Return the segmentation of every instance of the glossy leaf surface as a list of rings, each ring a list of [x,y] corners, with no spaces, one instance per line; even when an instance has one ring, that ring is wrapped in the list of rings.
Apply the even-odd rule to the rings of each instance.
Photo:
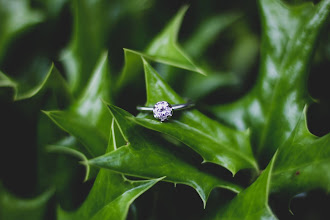
[[[148,180],[142,181],[131,181],[123,178],[120,174],[116,174],[108,170],[101,170],[98,175],[96,179],[92,189],[83,205],[75,212],[67,212],[60,209],[58,211],[58,220],[73,219],[116,219],[121,220],[125,219],[128,211],[129,205],[140,195],[151,187],[161,179]]]
[[[309,0],[209,1],[191,1],[188,17],[183,20],[187,7],[176,1],[138,0],[0,0],[0,164],[0,219],[143,219],[277,219],[328,219],[327,205],[330,189],[330,136],[327,121],[329,114],[329,94],[326,77],[329,64],[329,22],[330,0],[321,0],[305,3]],[[194,108],[174,112],[174,116],[163,123],[153,118],[152,112],[141,112],[137,115],[136,105],[151,106],[162,100],[175,104],[188,102],[182,96],[197,102]],[[218,120],[197,110],[214,114]],[[311,105],[311,96],[319,101]],[[146,87],[141,74],[144,68]],[[310,106],[308,111],[302,113],[304,106]],[[156,72],[146,61],[155,65]],[[165,181],[151,189],[158,181]],[[319,110],[313,111],[312,106],[318,106]],[[145,86],[147,97],[145,104]]]
[[[243,130],[247,128],[251,128],[252,140],[258,157],[269,160],[276,150],[286,139],[294,128],[306,103],[311,102],[307,92],[306,82],[308,74],[309,64],[311,60],[313,50],[315,47],[317,38],[329,14],[330,1],[325,0],[316,5],[309,3],[297,6],[290,6],[278,0],[259,1],[263,27],[263,39],[261,55],[261,63],[260,74],[256,85],[250,93],[238,101],[228,105],[215,107],[213,111],[220,119],[225,121],[237,128]]]
[[[218,97],[213,94],[224,88],[237,88],[244,81],[244,77],[257,59],[257,54],[259,49],[257,37],[246,28],[243,24],[248,16],[237,12],[235,13],[222,13],[215,16],[211,16],[203,21],[195,30],[187,41],[183,44],[185,49],[194,59],[198,59],[201,64],[203,69],[208,73],[207,77],[197,74],[190,74],[180,84],[183,88],[183,93],[184,97],[189,97],[197,101],[200,99],[207,102],[211,100],[218,103]],[[229,34],[230,36],[230,40],[235,42],[233,47],[229,47],[224,51],[220,49],[217,49],[216,56],[219,52],[221,59],[215,58],[220,62],[212,63],[207,59],[205,57],[217,44],[226,45],[224,41]],[[226,60],[223,65],[220,61],[222,60]],[[173,78],[175,78],[177,73],[173,73]],[[211,98],[208,97],[210,94]]]
[[[159,62],[175,66],[203,74],[205,74],[201,69],[197,67],[189,57],[180,47],[177,42],[177,37],[181,23],[182,23],[183,17],[188,7],[183,7],[177,14],[169,23],[165,28],[153,41],[146,50],[146,53],[137,53],[140,55],[144,56],[153,60]]]
[[[278,150],[267,168],[255,182],[245,190],[238,194],[238,196],[231,201],[228,206],[218,211],[217,219],[238,219],[242,218],[251,219],[275,219],[268,205],[268,198],[270,193],[283,193],[287,195],[292,196],[302,192],[307,192],[313,189],[322,189],[329,193],[330,187],[330,178],[328,170],[330,169],[330,156],[329,152],[330,140],[330,134],[322,137],[316,137],[309,132],[306,126],[305,112],[301,117],[296,127],[293,131],[290,136]]]
[[[139,196],[164,177],[150,180],[134,181],[129,180],[121,174],[105,169],[101,169],[87,198],[80,208],[76,211],[72,212],[68,212],[58,208],[58,219],[108,219],[126,219],[126,218],[130,204]],[[115,139],[114,134],[114,118],[112,121],[112,128],[110,138],[108,143],[107,152],[109,153],[116,150],[118,140]]]
[[[104,7],[104,1],[100,0],[96,1],[81,0],[83,1],[75,0],[72,3],[75,27],[71,42],[69,48],[63,53],[64,63],[69,74],[68,77],[71,88],[74,92],[82,90],[86,84],[85,84],[88,80],[93,69],[97,62],[97,58],[101,53],[103,49],[104,39],[103,31],[109,23],[109,18],[106,19],[104,11],[109,7]],[[102,20],[106,22],[99,22]],[[94,10],[88,10],[92,8]]]
[[[178,139],[190,147],[202,156],[205,162],[210,162],[218,164],[228,169],[234,174],[241,169],[248,168],[253,168],[258,170],[254,157],[253,157],[249,141],[249,134],[247,131],[243,132],[237,131],[223,125],[207,117],[198,111],[196,110],[186,110],[179,113],[169,120],[163,123],[154,119],[152,115],[143,114],[136,118],[131,119],[148,128],[168,134]],[[184,103],[185,101],[179,96],[166,84],[152,67],[145,61],[144,62],[147,92],[147,101],[146,106],[152,106],[159,101],[166,101],[172,104]]]
[[[305,114],[303,114],[300,119],[296,127],[290,136],[286,141],[279,149],[277,153],[273,169],[272,176],[271,189],[274,193],[279,192],[286,193],[292,196],[299,193],[308,191],[312,189],[322,189],[329,193],[330,189],[330,134],[320,137],[315,136],[308,131],[307,127]]]
[[[127,118],[132,117],[132,115],[125,111],[117,107],[110,105],[109,108],[116,122],[115,126],[118,126],[127,144],[118,148],[115,147],[116,150],[109,153],[93,159],[89,161],[89,164],[109,169],[126,174],[139,177],[148,178],[155,178],[158,176],[166,176],[165,181],[184,184],[191,186],[198,192],[205,206],[208,197],[212,189],[216,187],[226,188],[235,192],[239,191],[240,187],[225,181],[207,172],[197,165],[185,160],[182,154],[173,146],[168,143],[164,143],[158,140],[144,129]],[[115,135],[114,128],[113,128],[110,142],[119,139]]]
[[[252,219],[250,220],[259,219],[276,219],[268,205],[268,196],[271,180],[272,179],[271,174],[273,166],[273,159],[268,167],[254,183],[246,189],[240,193],[231,201],[225,206],[219,210],[216,216],[210,219],[231,219],[235,220],[242,219]]]
[[[81,96],[72,104],[68,110],[60,111],[49,111],[45,112],[58,126],[79,140],[86,148],[86,151],[90,153],[86,157],[94,157],[104,153],[107,145],[111,119],[107,109],[102,102],[102,100],[110,100],[110,85],[109,72],[107,60],[107,54],[103,54],[100,59],[89,82]]]
[[[193,62],[191,58],[180,46],[177,41],[179,30],[185,13],[188,8],[187,6],[181,8],[178,12],[167,25],[162,32],[158,34],[143,52],[133,50],[124,48],[125,62],[120,78],[119,78],[117,87],[119,88],[129,82],[133,81],[140,69],[142,69],[142,65],[140,63],[140,56],[153,61],[197,72],[205,75],[205,72]],[[204,47],[201,44],[200,47]]]

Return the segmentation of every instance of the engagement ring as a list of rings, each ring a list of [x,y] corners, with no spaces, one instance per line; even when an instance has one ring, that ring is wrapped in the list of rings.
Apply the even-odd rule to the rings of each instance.
[[[192,103],[178,104],[172,105],[165,101],[159,101],[161,102],[157,102],[153,107],[143,107],[139,106],[138,105],[137,110],[144,111],[152,111],[154,115],[155,118],[161,120],[161,122],[163,122],[173,116],[173,110],[181,110],[189,108],[194,106],[194,104]]]

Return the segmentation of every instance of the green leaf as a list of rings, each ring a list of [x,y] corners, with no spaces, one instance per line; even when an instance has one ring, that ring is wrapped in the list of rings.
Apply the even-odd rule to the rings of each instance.
[[[52,64],[49,69],[48,73],[46,75],[39,84],[32,86],[24,82],[16,81],[12,79],[4,74],[0,72],[0,90],[6,88],[10,88],[14,91],[13,98],[16,101],[27,99],[36,96],[40,96],[45,93],[46,89],[51,89],[56,95],[59,100],[64,106],[70,103],[72,98],[70,91],[66,82],[62,76],[53,64]]]
[[[212,74],[211,71],[207,71],[210,72],[207,77],[205,77],[201,75],[194,75],[187,77],[185,81],[183,86],[184,91],[184,95],[185,97],[189,97],[194,100],[198,100],[215,91],[221,87],[237,85],[238,81],[237,76],[236,76],[232,73],[219,72],[213,73]]]
[[[252,220],[259,219],[276,219],[276,218],[270,209],[268,205],[268,196],[270,185],[272,179],[271,174],[273,166],[274,160],[272,160],[268,167],[254,183],[246,189],[238,194],[235,198],[217,212],[216,216],[209,219],[231,219],[235,220],[242,219]]]
[[[43,15],[39,11],[31,9],[29,5],[29,0],[13,0],[9,1],[5,0],[0,0],[0,59],[0,64],[4,56],[9,43],[16,37],[20,34],[19,33],[32,26],[39,23],[43,20]]]
[[[256,181],[249,187],[240,193],[225,207],[218,211],[216,219],[264,219],[275,218],[272,213],[268,205],[268,199],[269,193],[282,193],[291,196],[314,189],[323,189],[328,193],[330,189],[330,178],[329,174],[330,164],[330,133],[320,138],[313,135],[308,131],[306,121],[306,108],[295,128],[292,132],[290,136],[278,150],[266,169]]]
[[[183,19],[183,17],[188,8],[187,6],[181,8],[174,18],[173,18],[165,28],[152,42],[148,47],[144,53],[140,53],[132,51],[140,55],[155,61],[170,65],[176,66],[181,68],[197,72],[205,75],[202,69],[198,68],[193,62],[189,56],[184,52],[178,44],[177,41],[178,32]]]
[[[69,0],[59,0],[55,1],[51,0],[37,0],[35,1],[36,3],[34,4],[37,4],[42,7],[43,11],[45,11],[48,18],[49,17],[55,17],[60,15],[61,11],[65,5]]]
[[[63,154],[70,155],[79,159],[80,159],[81,164],[83,164],[84,165],[86,170],[85,175],[84,182],[94,177],[95,178],[97,174],[97,172],[94,168],[92,171],[93,171],[91,175],[91,170],[89,165],[87,165],[88,158],[85,156],[89,154],[87,154],[81,153],[84,152],[84,149],[80,150],[82,149],[77,150],[76,147],[76,145],[67,146],[55,145],[51,145],[47,146],[48,153],[58,153]]]
[[[312,189],[324,189],[327,193],[330,192],[330,176],[329,172],[330,168],[330,133],[322,137],[317,137],[310,133],[308,130],[306,122],[306,113],[303,113],[296,127],[288,139],[278,150],[273,169],[271,187],[272,192],[276,193],[277,192],[285,193],[292,196],[299,193],[308,191]]]
[[[255,150],[259,158],[263,158],[264,162],[269,160],[277,149],[288,137],[294,128],[306,103],[310,102],[310,98],[307,92],[306,81],[308,77],[309,66],[319,33],[329,15],[330,1],[324,0],[315,6],[309,3],[298,6],[289,6],[278,0],[259,0],[263,26],[263,39],[261,55],[261,62],[260,75],[256,85],[250,93],[236,102],[227,105],[214,107],[213,111],[220,119],[237,128],[243,130],[251,128],[252,139]]]
[[[137,51],[128,49],[124,49],[125,59],[125,64],[122,71],[121,75],[117,83],[117,88],[120,88],[127,83],[134,80],[134,78],[139,71],[142,66],[140,64],[140,56],[158,62],[166,64],[180,68],[189,70],[200,73],[205,75],[204,71],[195,64],[192,60],[181,48],[177,41],[179,29],[183,19],[185,13],[188,8],[187,6],[181,8],[177,14],[172,19],[160,34],[154,38],[154,39],[145,50],[144,52]]]
[[[163,65],[158,71],[160,71],[165,80],[174,86],[178,85],[178,87],[182,88],[184,96],[197,100],[202,98],[220,88],[237,85],[238,81],[238,77],[232,69],[236,70],[237,69],[242,68],[242,63],[246,66],[247,60],[250,61],[252,56],[251,55],[252,48],[254,44],[250,42],[245,43],[249,45],[248,49],[249,53],[243,57],[241,52],[239,59],[241,63],[237,62],[235,64],[235,68],[230,69],[230,72],[226,71],[216,71],[210,67],[210,64],[202,58],[205,57],[205,52],[208,48],[212,47],[212,43],[218,39],[216,38],[229,28],[229,26],[236,26],[232,24],[237,22],[241,16],[239,13],[221,13],[221,14],[203,19],[201,23],[183,45],[184,51],[187,51],[190,56],[195,59],[198,59],[200,64],[203,64],[202,69],[207,73],[207,77],[200,74],[184,74],[184,80],[178,82],[178,69],[170,66]],[[245,39],[249,37],[245,32],[243,35]],[[250,59],[246,59],[247,55]],[[226,53],[225,57],[227,57]]]
[[[115,219],[122,220],[126,219],[127,214],[129,206],[135,199],[163,178],[150,180],[138,181],[132,181],[125,179],[122,175],[113,173],[112,171],[102,169],[99,173],[95,181],[92,189],[87,198],[83,204],[77,211],[73,212],[67,212],[61,209],[58,209],[58,219],[60,220],[71,219],[69,220],[80,219]]]
[[[53,195],[54,191],[55,190],[51,189],[38,196],[34,198],[28,199],[18,198],[6,191],[0,182],[0,219],[13,220],[17,220],[21,219],[32,220],[45,219],[47,210],[47,206],[52,195]]]
[[[86,151],[89,153],[88,158],[100,155],[104,153],[107,145],[111,119],[107,109],[102,102],[102,100],[110,100],[110,87],[109,70],[106,52],[101,57],[88,84],[83,92],[76,102],[72,104],[68,110],[62,111],[45,111],[44,113],[57,124],[60,128],[69,133],[76,138],[86,147]]]
[[[124,47],[124,57],[125,63],[119,78],[116,83],[116,88],[117,92],[124,86],[130,84],[135,81],[135,77],[136,78],[138,73],[142,70],[142,66],[140,60],[141,59],[140,56],[128,49],[125,49]]]
[[[63,52],[64,64],[68,73],[68,78],[72,91],[76,93],[80,92],[84,87],[89,78],[92,71],[97,62],[97,56],[98,58],[104,49],[105,37],[104,33],[108,30],[111,23],[111,13],[108,14],[109,18],[106,18],[106,13],[103,12],[108,9],[108,5],[104,6],[103,1],[99,0],[94,2],[86,0],[72,0],[72,6],[74,17],[74,26],[73,35],[69,47]]]
[[[72,6],[74,18],[74,26],[73,35],[68,48],[63,53],[64,64],[68,74],[68,80],[74,93],[75,94],[79,94],[84,87],[86,82],[87,82],[94,67],[97,64],[98,58],[106,48],[107,38],[112,29],[122,16],[128,13],[130,15],[138,11],[142,11],[146,5],[147,1],[143,2],[138,1],[134,2],[126,0],[114,0],[110,1],[104,0],[72,0]]]
[[[0,97],[5,97],[9,99],[10,100],[14,99],[15,94],[15,90],[16,86],[17,86],[15,82],[3,73],[0,70]]]
[[[196,110],[186,110],[179,113],[167,122],[163,123],[154,119],[152,115],[145,114],[141,114],[136,118],[131,119],[144,126],[153,130],[159,131],[174,137],[187,145],[202,156],[205,162],[210,162],[218,164],[228,169],[234,174],[241,169],[250,168],[258,169],[257,165],[252,153],[249,140],[249,135],[248,131],[243,132],[234,130],[219,123],[207,117],[198,111]],[[146,106],[152,106],[159,101],[166,101],[172,104],[184,103],[185,101],[179,96],[166,84],[152,67],[144,60],[147,95],[147,101]]]
[[[199,166],[185,160],[181,154],[172,146],[168,143],[164,143],[158,140],[144,129],[127,118],[133,116],[122,109],[109,104],[109,108],[117,126],[127,144],[118,148],[115,144],[119,137],[115,135],[114,123],[112,129],[112,134],[109,141],[111,148],[116,149],[109,153],[93,159],[89,161],[89,165],[94,165],[130,175],[145,178],[155,178],[158,176],[166,176],[165,181],[189,185],[197,191],[201,198],[205,207],[207,199],[212,189],[216,187],[222,187],[236,192],[240,191],[240,187],[222,180],[215,176],[206,172]]]
[[[87,198],[79,209],[73,212],[69,212],[65,211],[60,208],[58,210],[58,220],[73,219],[119,219],[125,219],[128,211],[129,205],[139,196],[154,185],[156,183],[165,177],[150,180],[134,181],[129,180],[122,175],[106,169],[101,169]],[[106,152],[111,152],[115,150],[117,141],[111,134]],[[112,128],[111,132],[113,135],[114,129],[114,118],[112,121]],[[83,162],[88,159],[81,155],[78,157],[84,157]],[[84,164],[89,168],[89,163]],[[70,151],[72,153],[77,154],[77,152]],[[55,150],[59,150],[58,145]]]
[[[191,56],[196,58],[200,58],[200,55],[204,53],[204,51],[208,48],[209,44],[215,41],[218,34],[223,31],[231,25],[241,17],[238,13],[221,13],[221,14],[208,18],[202,21],[202,22],[196,29],[192,35],[184,44],[185,49]]]

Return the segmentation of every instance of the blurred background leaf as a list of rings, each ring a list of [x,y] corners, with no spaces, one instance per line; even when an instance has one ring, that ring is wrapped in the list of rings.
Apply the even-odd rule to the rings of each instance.
[[[182,51],[187,60],[180,60],[193,69],[198,68],[207,73],[209,77],[159,62],[161,53],[148,60],[168,85],[183,97],[196,100],[198,110],[212,119],[226,115],[222,106],[240,99],[249,93],[262,76],[265,69],[265,49],[267,45],[279,44],[270,54],[276,54],[282,47],[288,47],[287,42],[299,43],[293,33],[303,33],[298,24],[306,24],[317,8],[322,9],[318,3],[329,4],[328,0],[313,0],[314,6],[304,0],[265,1],[259,6],[257,1],[173,0],[164,1],[146,0],[133,1],[123,0],[0,0],[0,164],[1,198],[10,198],[11,203],[0,203],[0,214],[9,213],[14,218],[22,219],[21,213],[31,213],[33,219],[41,218],[56,219],[56,210],[59,204],[64,212],[73,213],[81,207],[94,184],[94,179],[100,169],[92,167],[86,176],[86,167],[78,163],[91,158],[86,146],[79,138],[86,138],[88,133],[95,138],[102,131],[100,148],[91,144],[90,148],[105,150],[109,135],[111,116],[100,98],[122,108],[135,115],[137,106],[145,103],[145,93],[143,70],[140,57],[131,51],[141,51],[146,53],[159,36],[166,32],[164,28],[172,22],[171,35],[172,43]],[[302,136],[311,145],[310,150],[328,137],[316,138],[309,133],[319,136],[326,135],[330,130],[328,71],[330,62],[330,22],[324,18],[312,21],[324,23],[321,29],[314,23],[305,37],[318,39],[307,49],[299,45],[288,55],[287,75],[282,81],[290,87],[291,78],[288,67],[294,63],[303,77],[299,84],[305,101],[317,101],[310,105],[306,113],[308,134]],[[199,197],[191,187],[179,184],[174,188],[172,183],[160,182],[144,193],[131,204],[127,219],[200,219],[206,214],[215,212],[237,195],[227,190],[216,188],[210,193],[207,206],[204,211]],[[295,196],[292,200],[291,207],[295,217],[288,212],[288,194],[272,193],[267,202],[276,216],[291,219],[324,219],[330,197],[319,188]],[[199,155],[177,140],[164,134],[147,131],[156,136],[161,146],[170,145],[177,150],[201,172],[248,188],[256,178],[260,182],[255,173],[248,170],[241,170],[233,177],[228,170],[213,164],[199,164],[201,159]],[[65,119],[78,121],[91,129],[77,134],[75,128],[62,130],[40,110],[70,112]],[[258,156],[261,168],[265,168],[278,145],[286,138],[280,138],[273,142],[272,131],[264,146],[272,144],[274,148],[257,147],[257,134],[252,132],[254,139],[251,144]],[[282,21],[282,28],[270,33],[272,41],[267,42],[265,30],[266,20],[268,25],[274,25],[274,21]],[[221,122],[233,127],[242,127],[229,121],[235,117],[220,117]],[[279,120],[276,108],[272,123],[289,123],[283,118]],[[276,64],[285,63],[281,51],[274,58]],[[295,120],[290,120],[287,138],[296,125]],[[305,102],[299,101],[299,110],[294,118],[298,119]],[[295,142],[293,147],[310,146],[304,142]],[[280,185],[281,190],[292,189],[290,180],[288,185]],[[217,106],[221,111],[210,113],[210,106]],[[327,10],[327,6],[316,14],[321,18]],[[299,60],[303,57],[308,61],[299,66]],[[264,122],[262,118],[256,117],[254,122]],[[22,204],[21,208],[12,212],[17,204]],[[295,179],[304,177],[291,172]],[[276,133],[283,133],[283,129],[277,127]],[[286,17],[278,13],[289,11]],[[283,151],[281,156],[292,155]],[[54,193],[46,194],[50,189],[54,189]],[[183,18],[183,13],[188,4],[188,9]],[[274,168],[282,166],[275,162]],[[287,94],[284,88],[279,93]],[[267,7],[270,13],[263,13]],[[100,81],[95,79],[102,74]],[[121,139],[121,146],[126,144]],[[131,179],[139,180],[138,176]]]
[[[35,198],[29,198],[31,199],[23,198],[18,198],[11,194],[0,184],[0,218],[9,220],[22,219],[32,220],[45,219],[49,211],[49,206],[51,197],[55,191],[52,189],[48,190],[42,194]]]

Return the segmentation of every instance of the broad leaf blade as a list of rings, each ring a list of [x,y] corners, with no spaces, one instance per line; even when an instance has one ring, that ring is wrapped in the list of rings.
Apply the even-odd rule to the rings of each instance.
[[[242,219],[249,219],[253,220],[258,219],[276,219],[268,205],[268,196],[269,188],[271,180],[271,174],[274,160],[273,159],[268,167],[254,183],[246,189],[240,193],[227,205],[219,210],[217,214],[213,219],[231,219],[235,220]]]
[[[195,64],[186,52],[183,51],[177,41],[179,29],[183,19],[185,13],[188,8],[187,6],[181,8],[159,35],[154,38],[154,39],[145,50],[144,52],[137,51],[128,49],[124,49],[125,59],[125,64],[122,71],[121,75],[117,83],[117,87],[118,89],[130,81],[133,81],[137,73],[142,69],[140,63],[140,56],[158,62],[170,65],[176,67],[189,70],[200,73],[204,75],[206,74],[202,69]]]
[[[109,131],[110,126],[109,125],[110,120],[107,108],[103,104],[102,100],[109,102],[111,102],[111,81],[109,67],[107,57],[108,57],[105,51],[101,56],[86,87],[81,95],[77,101],[71,107],[71,112],[74,112],[84,118],[92,125],[97,127],[104,135],[108,137]]]
[[[163,178],[157,179],[141,181],[131,181],[123,178],[123,176],[119,174],[116,174],[108,170],[101,170],[98,175],[96,179],[92,189],[87,198],[83,204],[77,211],[73,212],[67,212],[61,209],[58,209],[58,219],[60,220],[71,219],[69,220],[80,219],[114,219],[123,220],[126,218],[129,206],[135,199],[155,184]]]
[[[104,0],[72,0],[72,11],[74,23],[73,35],[68,48],[64,51],[62,55],[68,76],[68,80],[75,95],[79,94],[85,86],[95,65],[97,64],[98,58],[106,48],[107,39],[109,34],[114,26],[124,14],[130,13],[133,14],[144,9],[145,5],[139,2],[135,2],[124,0],[119,1],[119,0],[108,1]]]
[[[198,192],[205,206],[208,197],[212,189],[216,187],[226,188],[235,192],[240,191],[240,187],[225,181],[213,175],[206,172],[200,167],[186,161],[180,153],[172,146],[167,143],[165,144],[156,139],[153,135],[147,133],[147,131],[127,118],[133,116],[118,107],[110,105],[109,107],[119,129],[128,143],[125,145],[118,148],[112,145],[115,150],[109,153],[93,159],[89,161],[89,164],[99,166],[103,168],[107,168],[119,172],[134,176],[146,178],[154,178],[158,176],[166,176],[165,181],[184,184],[191,186]],[[118,138],[113,130],[110,143]]]
[[[314,189],[323,189],[328,193],[330,189],[330,178],[329,174],[330,164],[330,153],[329,149],[330,143],[330,134],[324,136],[320,138],[313,135],[308,131],[306,123],[306,117],[304,112],[301,117],[294,130],[286,141],[277,151],[267,168],[255,182],[249,187],[238,195],[229,205],[218,212],[217,219],[240,219],[244,217],[244,219],[275,219],[268,205],[268,201],[269,193],[282,193],[291,196]]]
[[[310,133],[308,130],[306,122],[306,115],[303,113],[298,123],[288,140],[279,148],[274,165],[272,176],[271,190],[274,192],[286,193],[292,196],[299,193],[308,191],[312,189],[322,189],[329,193],[330,189],[330,133],[322,137],[317,137]]]
[[[89,78],[92,71],[97,62],[97,59],[106,48],[111,34],[116,35],[113,31],[116,24],[125,16],[135,18],[135,15],[145,10],[150,3],[150,0],[140,1],[120,0],[114,0],[110,1],[104,0],[72,0],[72,13],[74,17],[74,26],[73,35],[68,48],[63,53],[64,62],[68,75],[68,79],[74,94],[80,94],[81,90],[85,87],[85,83]]]
[[[58,215],[59,219],[125,219],[130,205],[135,199],[163,178],[140,181],[133,181],[126,179],[123,175],[115,173],[109,170],[101,169],[87,198],[81,207],[76,212],[69,212],[65,211],[60,208],[58,210]],[[116,147],[116,141],[111,134],[109,141],[107,151],[108,152],[114,151]],[[114,118],[112,121],[112,128],[111,133],[114,133]],[[88,163],[84,164],[89,167]]]
[[[201,69],[197,67],[189,57],[180,47],[177,42],[177,37],[181,23],[182,23],[183,17],[188,7],[183,7],[177,14],[169,23],[166,27],[155,39],[149,46],[146,50],[145,54],[139,54],[155,61],[179,67],[185,69],[197,72],[202,74],[206,74]]]
[[[0,90],[1,90],[7,87],[11,87],[14,91],[14,95],[13,99],[16,101],[27,99],[31,98],[35,96],[40,96],[47,90],[45,89],[50,89],[54,92],[61,103],[64,106],[68,104],[72,101],[72,96],[69,90],[68,86],[66,82],[53,63],[49,69],[45,77],[36,85],[31,86],[26,84],[26,83],[14,80],[4,74],[0,72]]]
[[[61,111],[44,111],[45,114],[55,123],[63,130],[67,132],[78,139],[86,148],[88,152],[92,157],[103,154],[105,152],[105,148],[107,143],[107,137],[101,133],[93,126],[92,126],[87,122],[83,118],[69,112]]]
[[[215,107],[213,110],[218,117],[237,128],[242,129],[251,128],[253,142],[256,147],[257,155],[265,161],[271,157],[279,146],[286,140],[295,126],[306,103],[311,102],[307,92],[306,82],[308,74],[309,65],[318,37],[320,31],[329,15],[330,1],[326,0],[321,1],[318,5],[307,4],[291,7],[278,0],[260,0],[260,7],[263,23],[263,31],[262,58],[261,62],[260,75],[256,86],[249,94],[238,101],[228,105]]]
[[[88,157],[94,157],[103,154],[105,151],[107,144],[111,120],[107,109],[102,102],[102,100],[110,100],[110,88],[109,69],[107,61],[107,55],[105,52],[101,57],[87,86],[82,94],[76,102],[72,104],[68,110],[62,111],[49,111],[45,112],[58,126],[76,138],[86,147],[86,151],[89,153]]]
[[[105,38],[104,40],[106,29],[109,29],[111,23],[111,19],[105,19],[105,14],[103,11],[108,7],[104,7],[102,1],[75,0],[71,2],[74,16],[74,26],[73,35],[69,46],[63,53],[64,63],[68,73],[68,78],[72,91],[76,93],[80,92],[84,87],[89,78],[92,71],[97,62],[97,57],[99,57],[104,48]]]
[[[250,145],[248,132],[237,131],[223,125],[207,117],[196,110],[186,110],[179,113],[170,120],[164,123],[159,122],[150,115],[142,114],[135,118],[131,119],[148,128],[168,134],[180,140],[202,156],[205,162],[210,162],[218,164],[228,169],[234,174],[241,169],[250,168],[258,169],[257,165],[252,154]],[[159,101],[166,101],[173,104],[185,103],[185,101],[180,97],[167,85],[150,65],[144,60],[147,94],[147,106],[152,106]]]

